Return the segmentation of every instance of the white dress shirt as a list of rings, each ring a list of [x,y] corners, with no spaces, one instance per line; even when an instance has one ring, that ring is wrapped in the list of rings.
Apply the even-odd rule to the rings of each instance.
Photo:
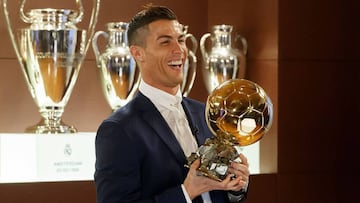
[[[191,153],[196,151],[198,147],[195,138],[192,134],[186,115],[183,108],[181,104],[182,98],[180,87],[176,95],[172,95],[168,93],[153,87],[147,84],[141,80],[139,87],[140,92],[144,94],[153,103],[164,118],[175,135],[179,143],[183,150],[186,157],[188,157]],[[212,203],[208,192],[202,194],[203,202],[206,203]],[[183,185],[182,184],[183,193],[186,198],[188,203],[192,202]]]

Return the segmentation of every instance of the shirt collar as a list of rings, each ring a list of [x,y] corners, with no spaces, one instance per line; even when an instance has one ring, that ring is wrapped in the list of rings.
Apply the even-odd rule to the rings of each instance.
[[[163,108],[170,109],[174,107],[174,106],[177,107],[181,104],[182,100],[182,95],[179,87],[176,95],[172,95],[166,92],[151,86],[142,80],[141,79],[139,86],[139,90],[154,103],[157,108]]]

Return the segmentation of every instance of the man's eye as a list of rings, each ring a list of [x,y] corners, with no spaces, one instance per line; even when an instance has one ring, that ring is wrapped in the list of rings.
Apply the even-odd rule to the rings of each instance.
[[[164,45],[169,44],[169,40],[165,40],[167,41],[161,41],[160,44]]]

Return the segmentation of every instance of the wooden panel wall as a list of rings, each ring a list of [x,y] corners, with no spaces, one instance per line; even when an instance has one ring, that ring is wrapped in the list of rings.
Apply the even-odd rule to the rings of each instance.
[[[307,0],[299,2],[284,1],[280,0],[279,9],[279,104],[278,149],[278,202],[353,202],[357,191],[354,187],[359,180],[360,166],[354,155],[358,153],[360,144],[357,129],[350,126],[356,126],[359,121],[358,115],[360,111],[359,93],[360,65],[360,34],[357,28],[359,2],[350,0],[346,2],[340,0],[322,1],[315,1]]]

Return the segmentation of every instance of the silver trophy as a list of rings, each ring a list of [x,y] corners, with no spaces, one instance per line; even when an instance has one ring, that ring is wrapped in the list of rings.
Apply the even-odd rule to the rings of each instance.
[[[17,34],[18,38],[16,39],[11,23],[10,16],[7,6],[7,0],[3,0],[3,4],[4,14],[9,35],[17,57],[26,80],[30,93],[39,109],[42,118],[40,122],[34,126],[27,128],[25,132],[34,133],[47,133],[51,134],[66,133],[73,133],[78,132],[74,126],[67,125],[62,122],[61,117],[63,113],[77,79],[80,68],[85,56],[93,34],[99,11],[100,0],[94,0],[88,30],[77,29],[76,24],[82,21],[84,14],[83,6],[81,0],[76,0],[76,4],[79,10],[45,8],[41,9],[32,9],[24,13],[25,0],[22,0],[19,7],[20,17],[24,23],[31,24],[26,28],[18,29]]]
[[[200,48],[203,60],[203,64],[204,68],[202,69],[205,86],[210,94],[213,90],[223,82],[230,79],[240,78],[244,78],[245,75],[246,65],[247,42],[245,38],[240,35],[236,35],[233,42],[232,39],[232,34],[233,26],[229,25],[216,25],[212,27],[212,33],[207,33],[202,36],[200,40]],[[210,51],[207,50],[206,42],[209,37],[211,37],[211,41],[212,43]],[[241,43],[242,49],[236,48],[232,46],[234,42],[238,44]]]
[[[190,33],[188,33],[188,26],[186,25],[184,26],[183,27],[183,31],[185,34],[185,41],[190,40],[191,44],[191,49],[188,50],[188,56],[186,59],[184,67],[184,79],[181,85],[181,91],[183,95],[184,96],[188,96],[193,86],[194,81],[196,76],[197,62],[196,53],[198,46],[198,44],[196,38]]]
[[[127,40],[127,31],[128,23],[122,22],[111,22],[106,24],[107,31],[97,31],[94,36],[92,41],[92,45],[95,55],[102,88],[105,98],[113,111],[123,106],[133,98],[138,89],[138,85],[140,81],[139,69],[130,53]],[[108,41],[105,49],[101,54],[99,50],[98,40],[101,35]]]

